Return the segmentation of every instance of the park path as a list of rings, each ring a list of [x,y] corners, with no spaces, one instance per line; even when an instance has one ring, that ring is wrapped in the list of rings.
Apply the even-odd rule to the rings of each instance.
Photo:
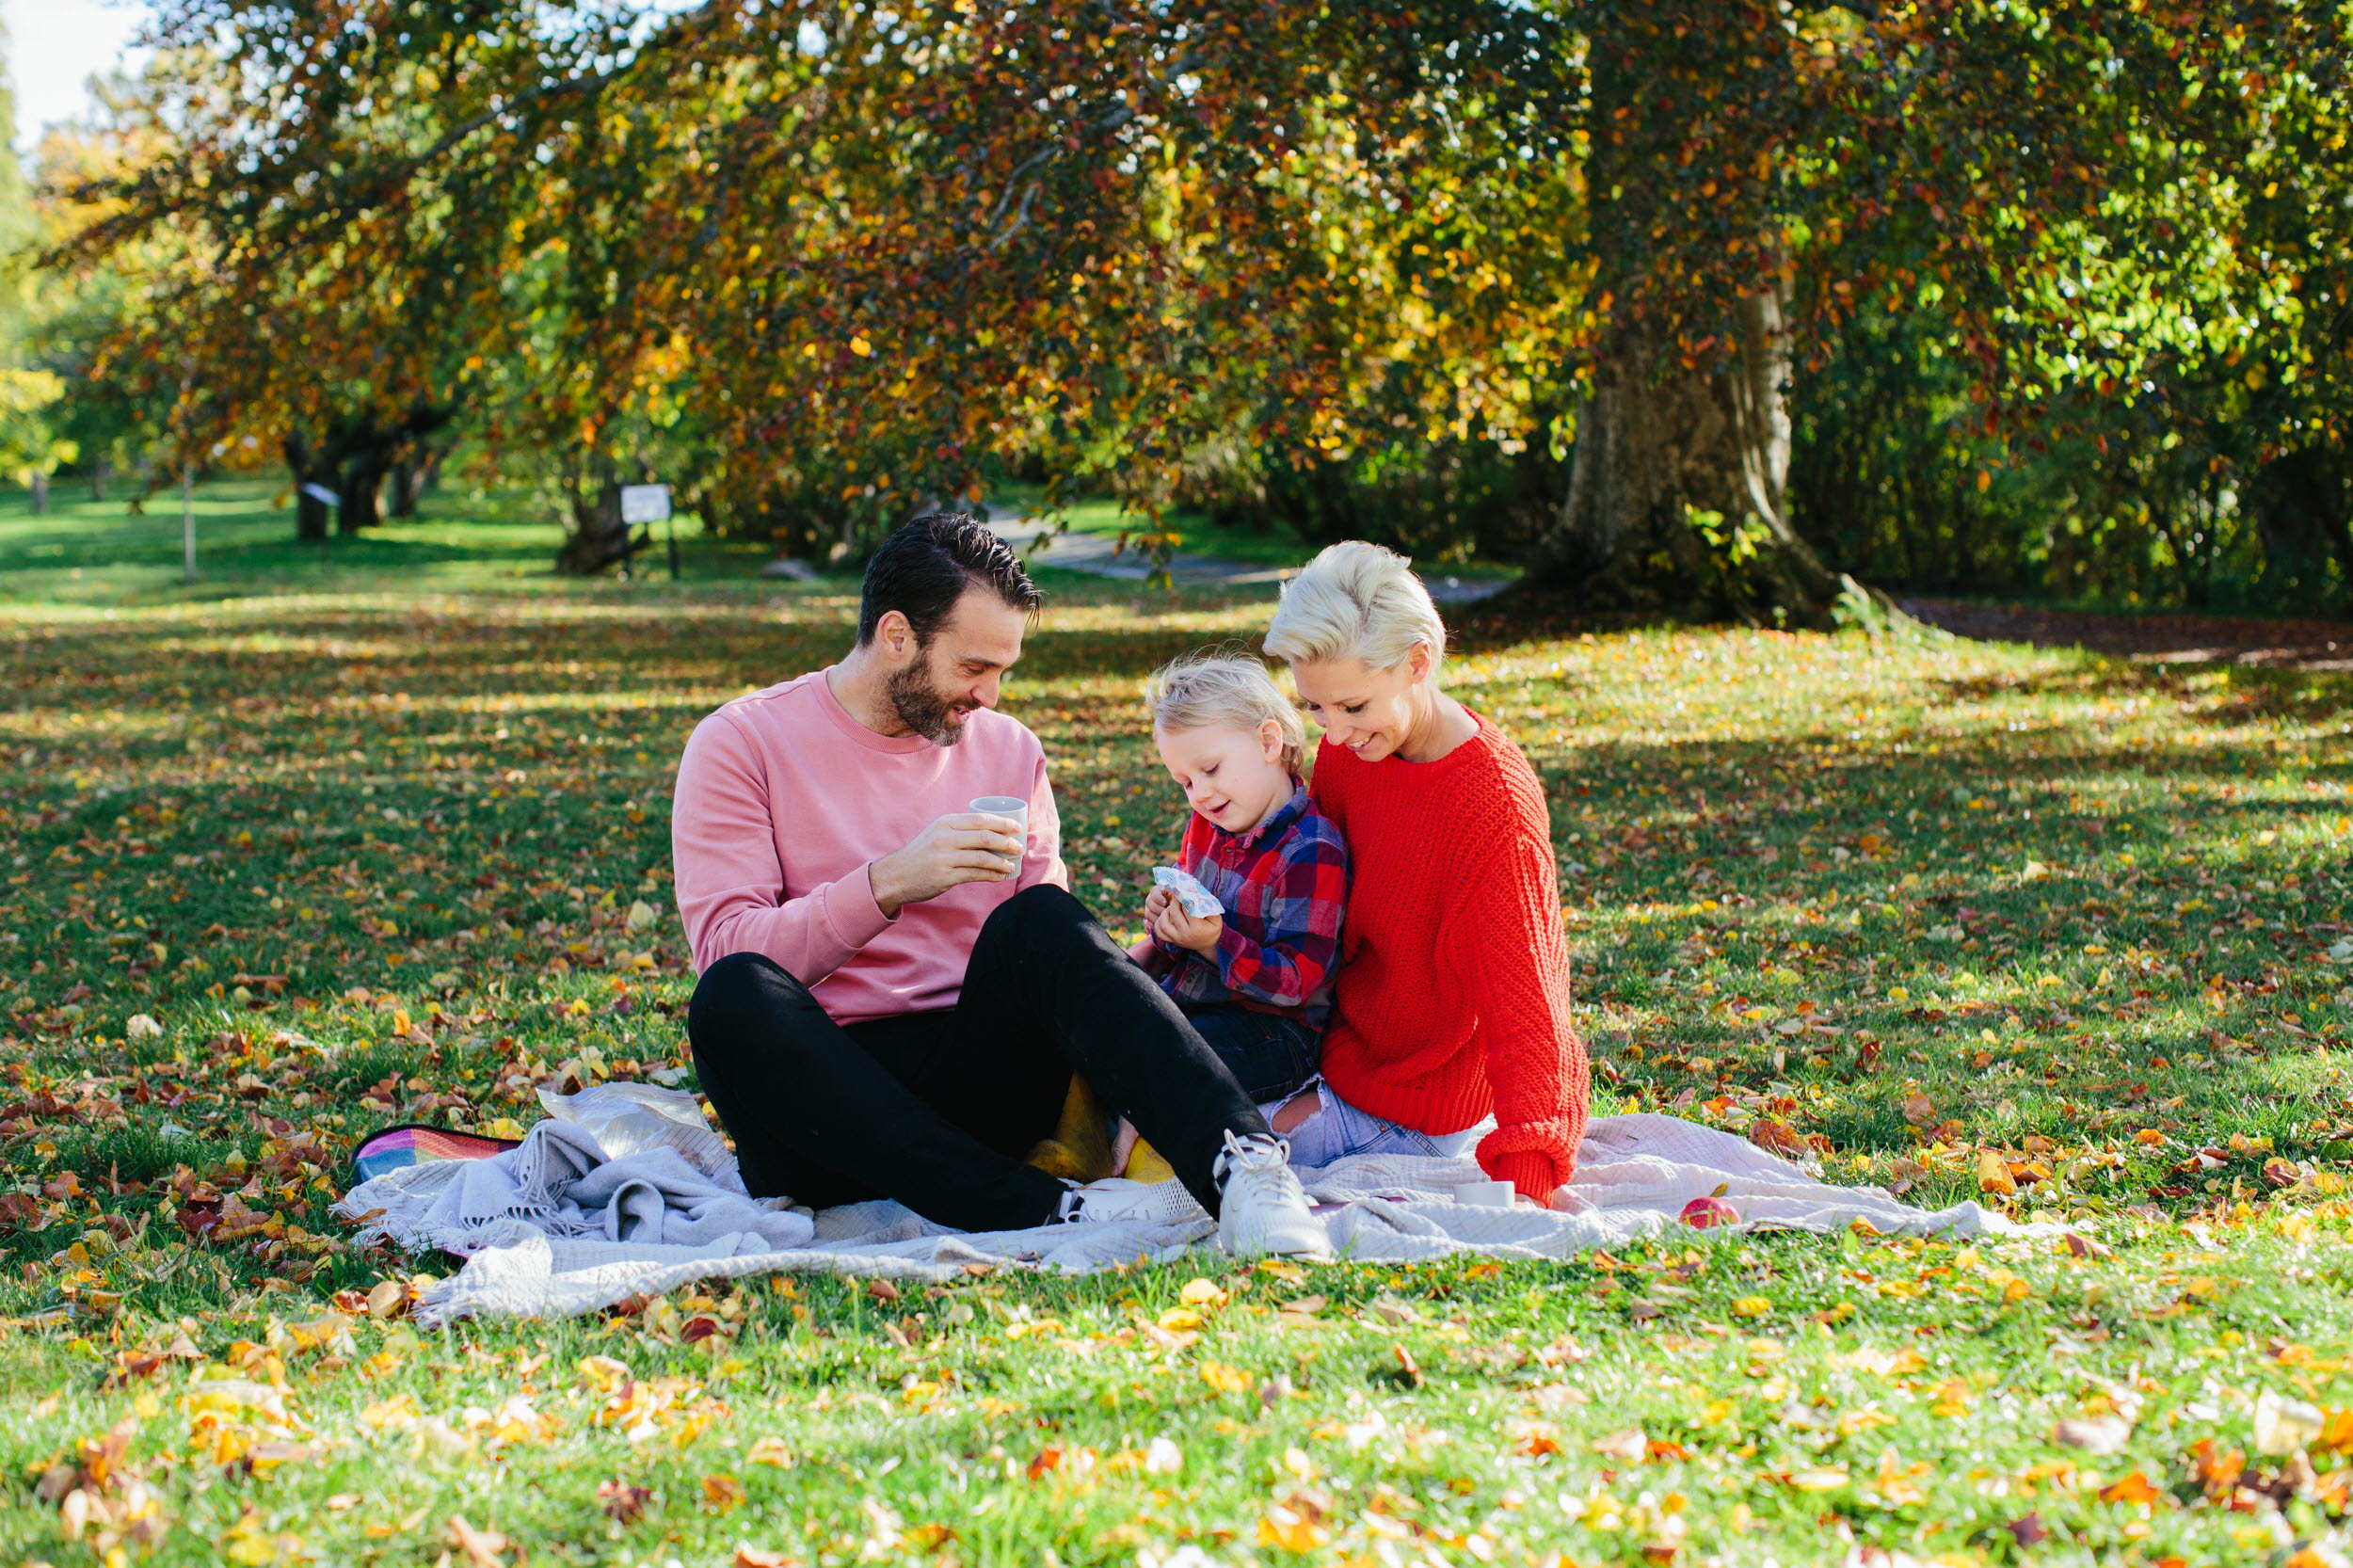
[[[1070,531],[1056,536],[1042,549],[1032,548],[1045,523],[1017,515],[992,518],[988,525],[1032,565],[1057,567],[1112,579],[1144,581],[1153,569],[1149,561],[1133,550],[1119,552],[1115,536]],[[1305,563],[1273,566],[1179,551],[1169,564],[1170,576],[1177,583],[1241,586],[1281,582],[1296,574]],[[1442,602],[1468,602],[1488,597],[1508,586],[1511,579],[1497,577],[1464,578],[1439,573],[1424,579],[1433,598]]]

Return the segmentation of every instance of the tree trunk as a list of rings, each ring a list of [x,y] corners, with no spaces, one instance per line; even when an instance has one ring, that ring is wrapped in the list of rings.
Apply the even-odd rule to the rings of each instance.
[[[313,484],[331,490],[339,478],[332,462],[325,460],[299,434],[290,434],[282,442],[282,452],[293,479],[297,539],[303,542],[317,542],[328,537],[331,521],[329,506],[305,488]]]
[[[1595,608],[1711,618],[1729,614],[1752,620],[1793,616],[1808,623],[1820,621],[1842,586],[1789,525],[1785,494],[1790,441],[1786,387],[1790,365],[1782,296],[1765,291],[1737,300],[1730,310],[1731,350],[1718,365],[1658,370],[1668,354],[1657,338],[1633,323],[1617,326],[1580,412],[1566,501],[1532,554],[1530,573],[1539,584],[1573,588]]]
[[[418,484],[418,466],[412,454],[406,454],[392,464],[388,476],[387,514],[394,518],[405,519],[414,517]]]
[[[298,430],[286,436],[282,450],[296,483],[298,536],[308,541],[324,537],[328,525],[328,504],[303,493],[304,484],[315,484],[338,495],[335,509],[341,531],[349,536],[379,523],[378,492],[395,454],[409,450],[411,443],[451,421],[454,410],[418,403],[388,424],[365,415],[339,415],[328,421],[314,441],[312,435]]]
[[[330,507],[298,487],[296,495],[296,516],[297,537],[302,542],[316,542],[328,536],[331,525]]]
[[[380,521],[378,507],[378,490],[387,467],[384,453],[380,447],[369,446],[351,458],[344,473],[340,512],[340,530],[346,535],[357,535],[361,529],[376,526]]]
[[[1530,587],[1565,590],[1596,611],[1822,624],[1836,601],[1864,591],[1827,569],[1788,520],[1793,266],[1775,242],[1792,144],[1810,100],[1787,44],[1787,8],[1754,0],[1648,0],[1587,8],[1586,233],[1598,264],[1591,288],[1602,321],[1599,350],[1577,418],[1568,493],[1529,556]],[[1881,598],[1867,607],[1873,622],[1895,612]],[[1694,250],[1692,234],[1715,236]]]
[[[618,483],[609,476],[592,489],[579,481],[569,486],[570,530],[556,557],[556,568],[561,572],[576,575],[599,575],[628,557],[631,527],[621,520]]]
[[[47,472],[36,471],[31,476],[29,487],[30,494],[30,510],[35,515],[44,515],[48,512],[49,501],[50,476]]]
[[[108,466],[104,457],[93,459],[89,473],[91,499],[93,503],[103,503],[105,499],[105,482],[108,475]]]

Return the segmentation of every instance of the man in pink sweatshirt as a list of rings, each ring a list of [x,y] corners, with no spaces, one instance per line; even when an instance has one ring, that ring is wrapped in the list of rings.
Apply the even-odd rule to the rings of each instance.
[[[931,514],[894,532],[869,562],[854,648],[838,664],[729,702],[699,724],[682,756],[672,811],[677,894],[699,978],[688,1016],[700,1084],[733,1139],[747,1189],[818,1208],[888,1195],[937,1223],[968,1230],[1005,1230],[1067,1221],[1172,1217],[1169,1193],[1117,1179],[1076,1189],[1021,1160],[1056,1125],[1074,1070],[1163,1154],[1193,1198],[1215,1216],[1229,1252],[1325,1256],[1327,1242],[1263,1117],[1175,1005],[1068,891],[1053,797],[1039,741],[994,706],[1041,598],[1011,552],[990,530],[962,515]],[[1016,796],[1028,802],[1027,823],[969,808],[979,796]]]

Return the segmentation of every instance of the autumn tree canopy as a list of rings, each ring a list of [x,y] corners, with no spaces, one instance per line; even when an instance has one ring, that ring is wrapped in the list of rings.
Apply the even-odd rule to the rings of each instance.
[[[1839,571],[1936,524],[1887,514],[1888,473],[1929,461],[1958,509],[1993,507],[2034,472],[2047,536],[2084,528],[2196,567],[2185,506],[2249,519],[2331,583],[2353,581],[2346,437],[2348,14],[2314,0],[1966,0],[1802,8],[1758,0],[1407,0],[1305,6],[1259,0],[641,5],[536,0],[174,0],[157,24],[165,51],[125,122],[142,153],[60,190],[86,217],[58,257],[93,266],[136,245],[158,256],[142,312],[108,347],[110,375],[164,383],[200,366],[205,416],[180,420],[191,442],[250,435],[355,494],[445,428],[551,478],[583,536],[574,565],[600,565],[596,499],[608,482],[659,467],[711,516],[797,545],[862,538],[924,499],[965,493],[1008,463],[1134,502],[1284,506],[1348,527],[1399,474],[1513,474],[1507,537],[1538,577],[1604,608],[1813,617],[1863,591]]]

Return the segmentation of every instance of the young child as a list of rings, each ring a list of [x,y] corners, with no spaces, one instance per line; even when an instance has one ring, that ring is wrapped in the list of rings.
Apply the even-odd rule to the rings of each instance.
[[[1160,757],[1193,809],[1176,859],[1177,868],[1198,880],[1224,905],[1224,915],[1196,918],[1167,888],[1155,888],[1143,908],[1148,935],[1130,953],[1153,974],[1254,1099],[1278,1101],[1315,1077],[1347,888],[1348,854],[1337,828],[1314,807],[1300,777],[1306,742],[1301,719],[1257,658],[1195,656],[1163,666],[1145,687]]]

